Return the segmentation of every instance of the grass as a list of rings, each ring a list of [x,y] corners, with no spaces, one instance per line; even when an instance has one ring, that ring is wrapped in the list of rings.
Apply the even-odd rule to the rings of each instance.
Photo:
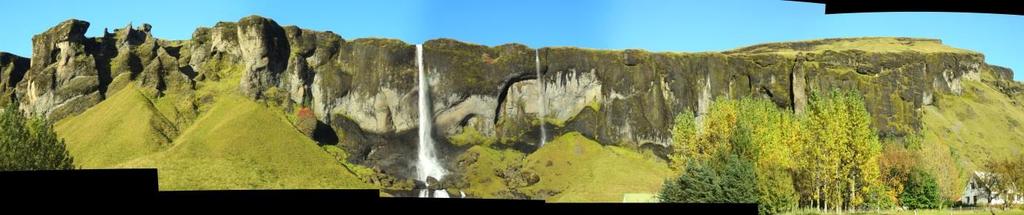
[[[968,180],[968,173],[981,170],[990,159],[1003,159],[1021,155],[1021,149],[1024,149],[1024,128],[1020,124],[1024,119],[1024,109],[1014,104],[1013,100],[989,86],[980,82],[963,80],[964,92],[962,96],[946,95],[936,95],[936,106],[924,106],[922,116],[924,128],[924,140],[918,155],[929,162],[921,162],[936,175],[943,195],[948,198],[957,198]]]
[[[917,210],[892,210],[870,211],[847,213],[841,213],[844,214],[875,214],[898,215],[992,215],[990,214],[1005,215],[1024,214],[1024,210],[1018,209],[1008,209],[1006,210],[994,209],[990,212],[987,208],[974,208],[972,209],[939,209]],[[803,209],[801,210],[788,212],[783,214],[841,214],[836,212],[827,213],[823,213],[813,209]]]
[[[373,188],[355,175],[367,170],[337,159],[339,149],[320,146],[294,128],[281,108],[260,103],[241,96],[237,91],[240,76],[237,65],[215,65],[224,77],[217,80],[202,81],[195,93],[171,93],[158,98],[151,98],[131,82],[112,96],[77,116],[66,118],[55,125],[58,134],[67,141],[68,149],[76,159],[76,164],[85,168],[158,168],[161,190],[169,190],[309,188]],[[198,102],[199,111],[195,111],[192,102]]]
[[[497,139],[493,137],[489,137],[478,131],[475,127],[471,126],[465,126],[462,131],[462,132],[457,134],[450,137],[449,140],[452,144],[458,146],[462,146],[483,145],[488,146],[497,142]]]
[[[511,198],[508,195],[511,190],[504,180],[498,174],[523,162],[526,155],[518,151],[507,149],[501,150],[479,145],[472,147],[460,156],[460,160],[475,160],[464,168],[463,174],[469,186],[464,192],[472,196],[483,198]]]
[[[76,116],[68,117],[55,124],[55,132],[65,140],[70,154],[75,158],[76,165],[83,168],[107,168],[120,163],[159,151],[172,140],[166,129],[173,129],[172,124],[165,119],[151,102],[132,84],[128,84],[126,87],[104,101]]]
[[[519,189],[524,193],[531,196],[544,196],[550,194],[545,200],[556,202],[621,202],[627,193],[657,193],[666,179],[672,176],[672,172],[665,163],[632,150],[614,146],[603,146],[577,132],[571,132],[558,137],[545,145],[535,152],[527,156],[524,168],[541,176],[538,183]]]
[[[846,38],[773,43],[762,44],[736,49],[728,52],[737,53],[769,53],[790,56],[803,52],[822,52],[826,50],[837,51],[857,50],[869,52],[909,52],[932,53],[974,53],[973,51],[951,47],[943,44],[939,40],[908,38],[886,37],[864,37],[860,38]],[[803,44],[809,44],[804,47]]]
[[[196,113],[192,106],[194,99],[193,94],[189,93],[168,93],[159,98],[152,100],[155,107],[163,117],[172,123],[178,128],[182,130],[186,128],[190,125],[192,120],[196,117]]]
[[[340,164],[330,155],[292,127],[283,116],[265,106],[235,94],[223,96],[189,128],[180,135],[169,149],[119,165],[119,167],[154,167],[159,169],[160,189],[165,190],[198,189],[262,189],[285,188],[294,189],[317,188],[367,188],[372,187],[361,181],[350,171]]]

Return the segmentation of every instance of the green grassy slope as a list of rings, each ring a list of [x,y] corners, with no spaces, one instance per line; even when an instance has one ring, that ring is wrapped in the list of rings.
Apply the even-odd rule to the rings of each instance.
[[[482,198],[512,198],[512,187],[507,180],[500,175],[520,167],[525,159],[525,154],[516,150],[506,149],[501,150],[481,145],[477,145],[470,148],[460,156],[459,163],[469,163],[462,170],[469,187],[462,191],[472,196]]]
[[[169,149],[119,165],[119,167],[155,167],[159,169],[160,186],[161,190],[195,189],[250,189],[283,188],[295,189],[310,188],[367,188],[371,186],[364,183],[313,142],[293,128],[285,118],[265,106],[237,95],[225,95],[218,99],[207,113],[200,116],[192,126],[180,135]]]
[[[346,166],[307,137],[298,132],[286,118],[286,114],[278,107],[259,103],[243,97],[237,92],[241,66],[232,64],[216,64],[207,69],[222,72],[225,78],[200,82],[195,93],[170,93],[154,100],[148,97],[146,91],[130,84],[107,99],[77,116],[64,119],[55,125],[57,134],[66,139],[69,150],[81,168],[112,168],[155,167],[159,170],[160,189],[164,190],[308,188],[370,188],[371,186],[355,176]],[[197,101],[198,114],[188,106]]]
[[[858,50],[868,52],[905,52],[910,51],[924,53],[976,53],[969,50],[956,48],[942,44],[941,40],[913,38],[889,37],[862,37],[860,38],[838,38],[787,42],[767,43],[744,47],[728,51],[725,53],[736,53],[757,54],[770,53],[791,56],[803,52],[819,53],[827,50],[832,51],[837,51]]]
[[[132,159],[159,151],[174,138],[174,127],[160,114],[152,103],[133,85],[129,85],[108,99],[80,114],[60,121],[55,126],[55,132],[66,140],[69,152],[74,156],[76,165],[82,168],[106,168]]]
[[[527,156],[524,168],[534,172],[540,176],[540,183],[519,189],[524,193],[531,196],[544,196],[548,194],[554,194],[545,200],[557,202],[621,202],[625,193],[657,193],[665,180],[672,176],[672,172],[665,163],[632,150],[614,146],[604,146],[577,133],[573,132],[563,135],[548,143],[535,152]]]
[[[944,196],[948,198],[957,198],[963,190],[970,172],[982,170],[985,163],[992,159],[1003,159],[1020,155],[1024,146],[1024,109],[1017,102],[988,85],[977,81],[963,81],[963,96],[941,95],[936,97],[936,105],[923,107],[924,140],[919,155],[923,161],[922,164],[936,175]]]

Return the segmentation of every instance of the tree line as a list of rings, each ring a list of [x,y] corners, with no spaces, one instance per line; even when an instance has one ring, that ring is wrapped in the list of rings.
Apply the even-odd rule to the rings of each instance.
[[[934,208],[939,206],[940,199],[934,177],[909,162],[914,160],[912,156],[901,162],[887,149],[883,151],[883,144],[872,124],[872,118],[866,109],[863,97],[856,91],[833,90],[827,93],[811,93],[806,113],[796,114],[765,99],[717,99],[707,112],[698,117],[691,111],[684,111],[677,116],[671,129],[673,143],[669,157],[670,163],[680,176],[667,181],[658,196],[662,202],[723,203],[757,203],[761,214],[775,214],[799,208],[810,208],[824,211],[867,210],[901,206],[913,208]],[[918,141],[913,134],[903,142]],[[904,150],[905,145],[891,144]]]

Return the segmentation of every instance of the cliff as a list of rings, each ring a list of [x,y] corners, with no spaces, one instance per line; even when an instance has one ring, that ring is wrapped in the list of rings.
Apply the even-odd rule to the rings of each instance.
[[[685,110],[704,113],[715,98],[763,97],[798,113],[803,111],[810,94],[835,89],[856,89],[863,93],[877,129],[885,136],[898,137],[921,130],[922,107],[944,102],[940,99],[965,94],[963,81],[981,81],[983,77],[1011,97],[1021,90],[1008,69],[986,64],[982,54],[943,45],[940,40],[908,38],[844,38],[756,45],[723,52],[682,53],[635,50],[597,50],[568,47],[531,48],[517,43],[491,47],[438,38],[424,43],[424,63],[429,80],[435,136],[445,165],[454,168],[457,157],[472,146],[484,145],[529,153],[538,149],[541,123],[548,129],[551,137],[575,131],[602,144],[644,149],[663,156],[670,143],[669,128],[675,115]],[[246,98],[279,106],[287,110],[309,106],[326,132],[313,137],[322,144],[336,144],[352,155],[346,159],[401,178],[412,172],[418,127],[415,46],[398,40],[372,38],[348,40],[337,34],[280,25],[266,17],[250,16],[235,22],[221,22],[212,27],[197,28],[191,40],[173,41],[153,38],[150,25],[128,26],[93,38],[85,37],[89,22],[70,19],[34,37],[31,64],[24,58],[0,52],[0,95],[18,103],[23,111],[56,121],[79,114],[133,83],[150,98],[175,98],[172,106],[158,111],[172,113],[167,120],[177,127],[164,130],[185,130],[196,117],[207,113],[222,83]],[[540,117],[538,97],[544,99],[546,114]],[[177,132],[168,132],[163,142],[171,142]]]

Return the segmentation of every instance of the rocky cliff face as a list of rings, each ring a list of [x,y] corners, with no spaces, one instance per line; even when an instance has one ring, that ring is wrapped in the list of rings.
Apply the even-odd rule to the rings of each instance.
[[[992,73],[997,81],[1012,82],[1012,71],[986,64],[981,54],[946,47],[936,40],[903,38],[854,38],[758,45],[720,53],[656,53],[639,50],[612,51],[562,47],[533,49],[517,44],[487,47],[443,38],[424,42],[424,63],[430,83],[436,140],[440,143],[441,159],[451,167],[457,155],[469,146],[483,144],[530,152],[539,147],[539,128],[542,123],[555,134],[577,131],[604,144],[628,145],[661,153],[670,145],[669,129],[675,115],[683,111],[705,112],[714,98],[762,97],[802,113],[811,94],[837,88],[863,91],[877,128],[884,135],[899,136],[921,129],[919,108],[937,102],[935,94],[962,95],[962,80],[979,80],[982,73]],[[348,160],[400,176],[412,172],[416,138],[417,104],[415,46],[387,38],[347,40],[336,34],[280,25],[269,19],[250,15],[235,23],[221,22],[212,27],[196,29],[191,40],[169,41],[151,37],[149,24],[134,29],[131,25],[94,39],[83,36],[89,23],[72,19],[34,37],[30,67],[26,59],[0,52],[0,93],[19,102],[22,110],[57,120],[81,112],[127,84],[136,84],[150,90],[154,96],[194,93],[198,85],[219,80],[237,81],[237,92],[257,100],[311,108],[321,124],[337,136],[340,144],[353,155]],[[884,43],[893,49],[860,48],[863,42]],[[540,117],[538,97],[545,99],[547,113]],[[535,53],[539,54],[541,75],[537,75]],[[203,96],[186,97],[202,104]],[[201,105],[184,106],[198,112]],[[1016,91],[1009,83],[1005,91]]]
[[[5,106],[13,102],[15,102],[14,89],[24,76],[29,67],[30,59],[4,52],[0,52],[0,104]]]
[[[170,88],[186,90],[191,88],[190,68],[179,67],[179,57],[182,41],[174,42],[159,40],[150,36],[150,25],[144,25],[139,29],[133,29],[131,25],[116,31],[112,34],[105,31],[102,37],[88,38],[84,35],[89,26],[88,22],[77,20],[67,20],[41,34],[33,37],[33,52],[30,66],[25,73],[23,80],[17,84],[15,93],[23,111],[57,120],[80,112],[102,101],[110,90],[117,90],[129,81],[135,81],[140,85],[161,92]]]

